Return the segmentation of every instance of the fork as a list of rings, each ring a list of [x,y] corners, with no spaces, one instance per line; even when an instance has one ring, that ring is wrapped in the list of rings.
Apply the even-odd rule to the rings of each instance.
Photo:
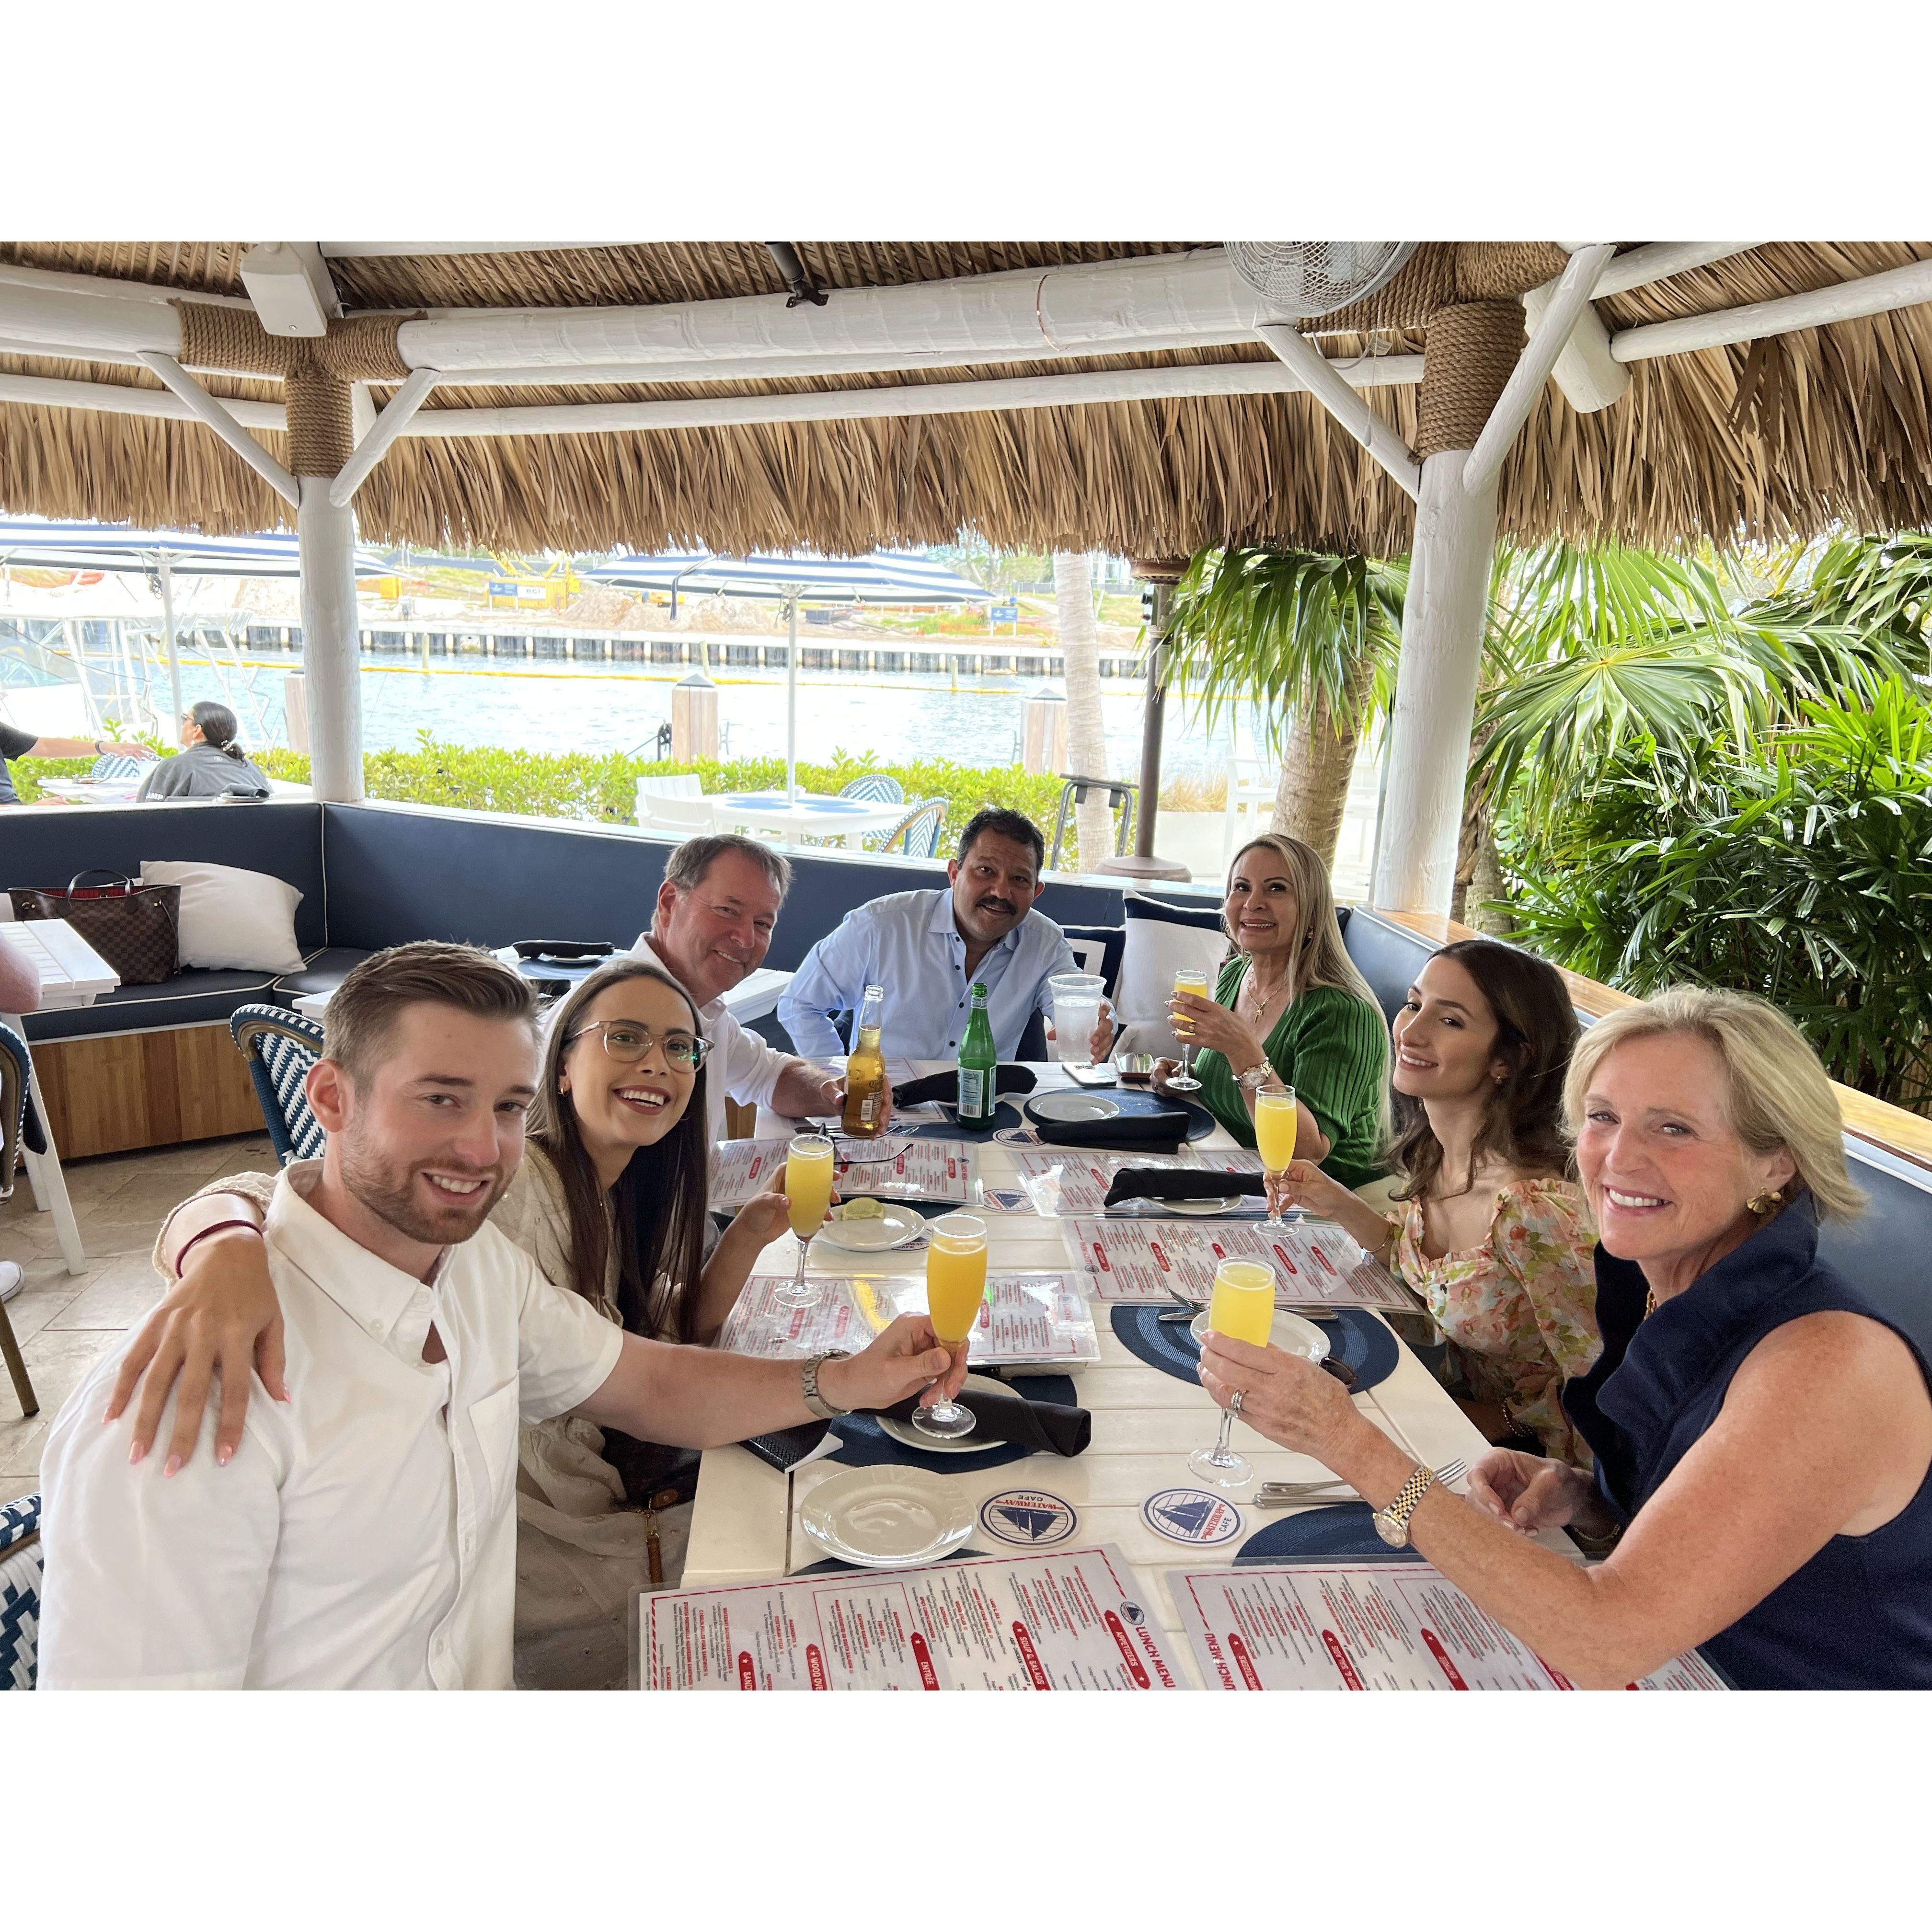
[[[1337,1477],[1304,1482],[1265,1482],[1258,1486],[1251,1499],[1257,1507],[1280,1507],[1336,1493],[1350,1498],[1359,1493]],[[1468,1466],[1466,1460],[1455,1457],[1434,1472],[1445,1487],[1451,1487],[1468,1472]]]

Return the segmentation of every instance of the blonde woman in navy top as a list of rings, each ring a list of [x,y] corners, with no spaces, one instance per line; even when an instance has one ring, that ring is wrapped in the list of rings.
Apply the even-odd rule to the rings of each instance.
[[[1202,1359],[1203,1384],[1272,1440],[1318,1459],[1372,1503],[1385,1539],[1414,1546],[1558,1671],[1590,1688],[1624,1685],[1695,1646],[1742,1688],[1932,1688],[1932,1375],[1922,1344],[1816,1253],[1819,1222],[1855,1216],[1864,1203],[1846,1174],[1835,1096],[1816,1058],[1790,1022],[1766,1003],[1742,994],[1680,988],[1597,1022],[1575,1051],[1564,1096],[1581,1178],[1599,1231],[1597,1311],[1605,1347],[1594,1368],[1566,1389],[1564,1405],[1595,1456],[1594,1476],[1518,1451],[1494,1450],[1476,1466],[1467,1500],[1450,1493],[1354,1411],[1341,1385],[1299,1359],[1211,1336]],[[1607,1558],[1587,1570],[1527,1539],[1544,1528],[1564,1528]]]

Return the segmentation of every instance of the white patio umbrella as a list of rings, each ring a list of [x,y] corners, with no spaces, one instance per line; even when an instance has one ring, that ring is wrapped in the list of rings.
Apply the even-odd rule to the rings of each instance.
[[[157,579],[163,608],[164,637],[174,715],[179,717],[182,707],[172,596],[172,576],[176,568],[190,576],[300,577],[297,538],[292,534],[209,537],[186,532],[82,523],[0,519],[0,563],[42,568],[147,575]],[[359,577],[385,574],[385,566],[373,550],[358,549],[356,574]]]
[[[795,802],[798,609],[801,604],[906,606],[985,604],[994,600],[991,593],[922,553],[877,551],[859,558],[827,558],[806,555],[722,557],[701,552],[626,556],[581,573],[586,580],[623,588],[667,592],[675,604],[680,594],[715,593],[784,603],[788,617],[787,799]]]

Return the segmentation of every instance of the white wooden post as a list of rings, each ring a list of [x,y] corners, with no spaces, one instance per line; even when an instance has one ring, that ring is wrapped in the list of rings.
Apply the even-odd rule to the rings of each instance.
[[[297,526],[300,559],[305,686],[313,748],[310,779],[316,798],[331,802],[353,802],[363,798],[359,676],[359,641],[354,575],[354,519],[352,508],[331,502],[332,478],[307,476],[300,479]]]
[[[1469,452],[1450,450],[1425,458],[1414,532],[1372,904],[1387,909],[1447,915],[1453,899],[1468,762],[1498,515],[1496,476],[1478,494],[1468,491],[1462,480]]]
[[[172,598],[171,558],[164,552],[158,559],[158,577],[163,613],[165,646],[173,710],[172,722],[177,731],[184,710],[178,660],[176,621]]]

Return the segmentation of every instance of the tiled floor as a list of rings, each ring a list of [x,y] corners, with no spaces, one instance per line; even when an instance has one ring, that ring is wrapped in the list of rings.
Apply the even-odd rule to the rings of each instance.
[[[37,1212],[23,1172],[10,1199],[0,1202],[0,1257],[22,1263],[26,1285],[7,1308],[40,1405],[38,1415],[22,1419],[10,1382],[0,1369],[0,1502],[33,1489],[49,1426],[70,1394],[128,1327],[136,1324],[160,1298],[162,1286],[148,1260],[158,1227],[170,1207],[220,1174],[273,1171],[276,1162],[266,1136],[256,1134],[63,1164],[88,1264],[82,1275],[70,1274],[58,1252],[50,1215]]]

